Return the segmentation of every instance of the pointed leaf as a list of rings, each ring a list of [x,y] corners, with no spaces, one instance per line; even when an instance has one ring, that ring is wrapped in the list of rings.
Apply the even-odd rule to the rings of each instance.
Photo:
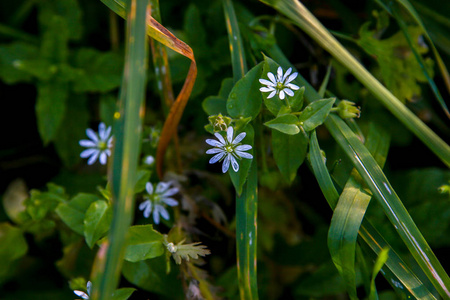
[[[326,99],[317,100],[311,103],[307,106],[305,108],[299,116],[299,120],[300,124],[303,123],[302,127],[307,132],[312,130],[323,123],[328,116],[335,101],[335,97]]]
[[[283,115],[265,123],[263,124],[282,133],[290,135],[295,135],[299,133],[300,131],[299,127],[297,126],[298,120],[296,116],[292,115]]]
[[[84,222],[84,233],[86,242],[89,247],[92,248],[98,240],[104,236],[109,229],[111,223],[112,217],[112,211],[109,205],[105,201],[101,200],[97,200],[90,205],[86,212]]]

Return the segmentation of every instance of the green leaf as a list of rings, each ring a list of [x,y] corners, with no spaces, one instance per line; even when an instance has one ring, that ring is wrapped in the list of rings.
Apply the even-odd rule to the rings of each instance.
[[[134,191],[136,194],[141,192],[144,191],[146,183],[149,182],[151,173],[150,171],[146,170],[142,169],[144,170],[140,170],[137,172],[136,185]]]
[[[54,144],[60,157],[66,166],[70,167],[80,161],[80,154],[84,148],[79,145],[79,140],[86,139],[85,131],[89,126],[89,111],[87,105],[87,99],[84,94],[70,94],[68,103],[67,104],[67,108],[63,119],[55,137]]]
[[[406,99],[410,100],[415,96],[419,96],[422,94],[420,85],[417,82],[426,82],[427,78],[422,71],[419,62],[413,54],[407,40],[402,32],[398,32],[390,37],[386,39],[381,40],[374,38],[375,32],[369,29],[370,23],[365,23],[361,28],[359,32],[360,38],[357,42],[368,54],[375,58],[380,68],[381,75],[386,86],[397,98],[403,101]],[[418,44],[419,36],[423,35],[423,31],[418,27],[409,26],[407,30],[411,38],[415,42],[412,46],[419,55],[424,55],[429,50],[426,46]],[[430,57],[423,60],[426,71],[432,78],[434,64]]]
[[[328,116],[335,101],[335,97],[326,99],[317,100],[311,103],[303,110],[299,116],[299,122],[303,123],[302,127],[307,132],[312,130],[323,123]]]
[[[131,262],[137,262],[143,260],[154,258],[164,254],[165,248],[163,242],[163,236],[158,232],[154,230],[152,225],[145,225],[139,226],[133,226],[129,228],[128,235],[127,246],[125,251],[125,255],[124,259]]]
[[[127,300],[133,293],[133,292],[137,290],[133,288],[120,288],[122,289],[118,289],[114,292],[112,296],[112,300]]]
[[[296,175],[297,171],[299,167],[303,162],[306,156],[307,148],[309,141],[303,134],[291,135],[284,134],[278,131],[272,130],[272,146],[274,158],[277,165],[281,173],[288,182],[292,183]]]
[[[60,203],[55,210],[58,215],[65,224],[74,231],[81,235],[84,235],[84,224],[85,214],[91,204],[100,199],[95,195],[91,194],[79,193],[67,203]]]
[[[228,172],[237,194],[241,194],[245,182],[246,182],[249,171],[252,161],[253,160],[244,158],[238,161],[239,165],[239,169],[238,172],[234,172],[230,165],[230,167]],[[246,137],[242,140],[241,144],[246,144],[254,146],[254,129],[249,123],[242,131],[246,131]],[[253,148],[245,152],[253,154]],[[237,136],[240,132],[236,131],[234,136]]]
[[[57,207],[59,203],[63,202],[67,199],[64,194],[55,189],[55,185],[51,184],[47,184],[49,192],[43,192],[36,190],[32,190],[30,193],[31,195],[30,199],[26,200],[26,209],[32,219],[36,221],[44,219],[48,213],[52,211]]]
[[[296,91],[293,92],[295,92],[293,97],[290,97],[287,99],[290,107],[291,107],[292,111],[295,112],[299,111],[302,108],[303,104],[303,96],[305,91],[305,87],[300,87],[300,89]]]
[[[88,48],[82,48],[76,53],[75,60],[75,66],[79,68],[77,75],[73,83],[73,88],[75,92],[97,92],[104,93],[112,90],[118,88],[121,82],[121,78],[122,76],[121,71],[123,68],[123,59],[116,52],[101,52],[97,50]]]
[[[27,72],[20,67],[24,60],[34,59],[38,50],[36,46],[29,44],[20,42],[16,42],[6,45],[0,46],[0,77],[4,82],[8,84],[12,84],[20,82],[28,82],[32,80],[32,76]]]
[[[203,245],[199,245],[202,243],[200,242],[196,242],[198,243],[184,244],[176,245],[176,251],[172,252],[172,255],[174,259],[177,264],[181,264],[182,259],[187,260],[185,261],[190,261],[191,257],[193,259],[198,259],[199,256],[205,256],[209,254],[210,254],[210,250],[207,249],[207,246]]]
[[[92,249],[95,244],[98,240],[104,236],[109,229],[111,223],[112,217],[112,210],[106,201],[101,200],[97,200],[90,205],[86,212],[84,223],[84,234],[87,245]]]
[[[259,91],[260,85],[259,80],[261,75],[263,64],[260,63],[249,71],[244,77],[237,82],[230,93],[227,103],[227,110],[229,115],[234,118],[247,117],[252,117],[253,120],[258,114],[261,108],[262,99]]]
[[[38,95],[36,105],[36,113],[39,132],[44,144],[47,144],[54,139],[63,120],[67,105],[66,102],[68,95],[68,88],[67,84],[56,81],[50,81],[48,82],[42,82],[38,84]]]
[[[290,135],[295,135],[299,133],[300,131],[299,127],[297,126],[298,120],[296,116],[292,115],[284,115],[277,117],[274,119],[263,124],[266,126],[276,130],[282,133]]]
[[[47,23],[48,27],[46,28],[42,37],[40,52],[42,58],[47,60],[53,64],[63,64],[67,62],[68,54],[69,52],[68,47],[69,31],[68,31],[66,19],[60,16],[56,15],[52,15],[48,17]]]
[[[101,94],[100,97],[100,103],[99,108],[100,114],[100,118],[108,127],[108,125],[112,125],[114,122],[114,115],[116,111],[116,103],[117,97],[111,93],[106,93],[108,94]]]
[[[16,260],[25,255],[28,250],[28,247],[25,238],[24,238],[22,230],[11,225],[7,222],[3,222],[5,223],[0,223],[0,262],[2,263],[2,267],[0,269],[0,279],[5,276],[8,276],[9,266]]]
[[[222,81],[220,90],[218,96],[210,96],[205,99],[202,104],[203,110],[209,115],[216,115],[220,114],[225,115],[227,114],[226,104],[230,93],[233,87],[233,78],[226,78]]]
[[[123,276],[130,282],[142,289],[168,297],[168,299],[185,299],[181,283],[178,277],[178,268],[171,268],[172,272],[168,273],[166,271],[166,260],[164,256],[160,256],[149,260],[139,261],[135,263],[124,261],[123,268]]]
[[[44,26],[44,28],[51,26],[51,18],[56,15],[65,19],[67,24],[68,35],[71,40],[77,40],[81,38],[82,34],[82,10],[81,10],[77,0],[49,0],[45,1],[39,2],[39,23]]]

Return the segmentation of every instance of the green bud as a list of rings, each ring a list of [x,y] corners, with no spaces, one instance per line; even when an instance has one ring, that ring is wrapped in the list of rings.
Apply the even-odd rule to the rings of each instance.
[[[210,123],[213,127],[214,132],[225,131],[226,131],[232,120],[231,118],[222,116],[222,114],[218,114],[220,115],[215,115],[208,117],[208,119]]]
[[[360,117],[360,107],[357,107],[354,102],[352,102],[347,100],[343,100],[338,104],[337,109],[339,115],[342,119]]]

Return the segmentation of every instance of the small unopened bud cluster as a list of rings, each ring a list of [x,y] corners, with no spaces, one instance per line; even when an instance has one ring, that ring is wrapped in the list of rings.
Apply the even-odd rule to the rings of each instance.
[[[360,107],[357,107],[354,102],[353,102],[346,100],[342,100],[338,105],[336,110],[340,117],[344,119],[351,118],[359,118],[360,116]]]

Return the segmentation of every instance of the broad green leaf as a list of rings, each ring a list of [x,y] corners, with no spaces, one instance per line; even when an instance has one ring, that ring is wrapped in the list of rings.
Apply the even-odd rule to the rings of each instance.
[[[238,172],[234,172],[231,166],[231,164],[228,172],[237,194],[240,195],[242,192],[245,181],[246,182],[249,171],[252,161],[251,159],[242,158],[241,160],[238,160],[239,168]],[[241,144],[245,144],[250,145],[254,148],[254,131],[253,127],[249,123],[242,131],[246,131],[246,136],[241,142]],[[252,154],[254,157],[254,150],[253,148],[245,152]],[[235,138],[240,132],[236,131]]]
[[[45,1],[39,2],[39,23],[44,26],[44,28],[51,26],[51,18],[56,15],[65,19],[67,24],[67,28],[70,40],[79,40],[82,35],[82,12],[78,3],[78,0],[49,0]]]
[[[68,31],[66,19],[60,16],[56,15],[51,15],[47,21],[48,26],[45,30],[42,36],[42,40],[41,44],[40,53],[42,58],[54,64],[63,64],[67,62],[69,52],[68,47],[69,31]]]
[[[178,276],[178,268],[172,267],[170,273],[166,272],[167,263],[164,256],[160,256],[155,258],[137,262],[135,263],[124,261],[123,269],[122,271],[125,278],[138,287],[147,291],[162,295],[171,299],[185,299],[185,298],[181,283]]]
[[[163,236],[158,232],[154,230],[152,225],[139,225],[137,226],[133,226],[129,228],[128,235],[127,246],[125,251],[125,255],[124,259],[131,262],[137,262],[143,260],[154,258],[164,254],[165,247],[163,243]]]
[[[53,80],[48,82],[42,82],[38,84],[38,94],[36,104],[36,109],[37,121],[39,132],[44,144],[47,144],[54,139],[63,120],[67,105],[68,89],[67,83],[64,83]]]
[[[220,112],[223,116],[227,114],[227,110],[226,105],[228,97],[233,87],[233,78],[226,78],[222,81],[220,90],[218,96],[210,96],[205,99],[202,104],[203,110],[209,115],[218,115]]]
[[[74,231],[81,235],[84,235],[84,221],[86,212],[91,204],[99,199],[96,195],[90,194],[80,193],[73,198],[68,202],[60,203],[55,210],[58,215],[65,224]]]
[[[64,202],[66,199],[65,195],[59,192],[53,188],[51,184],[48,184],[48,192],[42,192],[37,190],[33,190],[29,193],[31,195],[29,199],[25,201],[27,211],[31,218],[36,221],[44,219],[48,213],[53,211],[57,207],[59,203]]]
[[[97,50],[88,48],[78,50],[75,56],[75,66],[79,69],[73,83],[73,88],[75,92],[99,92],[104,93],[110,91],[119,87],[121,80],[121,71],[123,68],[123,60],[116,52],[101,52]]]
[[[365,23],[361,28],[359,32],[360,38],[357,42],[368,54],[375,58],[380,67],[381,75],[386,86],[399,100],[410,100],[415,96],[421,96],[421,88],[418,82],[426,82],[427,78],[422,71],[419,63],[409,47],[408,42],[402,32],[398,32],[389,38],[381,40],[374,38],[375,31],[369,30],[370,23]],[[415,42],[412,46],[417,53],[423,55],[429,50],[426,46],[418,44],[419,37],[424,32],[418,27],[410,27],[408,29],[408,33]],[[434,62],[429,58],[424,60],[426,71],[432,78]]]
[[[35,46],[30,44],[19,42],[9,44],[0,46],[0,77],[5,83],[9,84],[13,84],[19,82],[28,82],[32,80],[32,76],[21,68],[23,61],[35,58],[38,51],[38,48]]]
[[[258,115],[261,108],[262,99],[259,91],[260,85],[259,80],[261,75],[263,64],[260,63],[249,71],[244,77],[237,82],[230,93],[227,103],[227,110],[229,115],[234,118],[244,117],[242,118],[252,117],[253,120]]]
[[[101,200],[97,200],[90,205],[86,212],[84,222],[84,234],[87,245],[92,249],[96,242],[105,235],[108,230],[109,230],[112,218],[112,210],[106,201]]]
[[[52,63],[47,60],[40,58],[36,58],[38,59],[33,59],[17,60],[13,62],[15,69],[29,74],[33,77],[35,77],[40,80],[44,80],[45,81],[50,79],[58,70],[58,66]]]
[[[84,130],[89,127],[89,111],[87,105],[87,98],[82,94],[76,95],[70,93],[65,114],[60,126],[55,137],[54,144],[60,157],[66,166],[70,167],[80,161],[80,153],[85,149],[79,145],[79,140],[87,138]]]
[[[291,115],[281,115],[283,116],[276,117],[276,118],[265,123],[263,124],[266,126],[288,135],[295,135],[299,133],[300,131],[299,127],[297,126],[298,120],[297,116]]]
[[[288,100],[289,105],[291,108],[293,112],[295,112],[300,111],[303,105],[303,94],[304,96],[305,87],[299,87],[301,88],[293,93],[295,93],[293,97],[289,97]]]
[[[277,165],[281,173],[288,182],[292,183],[296,175],[297,170],[304,160],[306,155],[307,148],[309,141],[303,134],[292,135],[288,135],[272,129],[272,146],[274,158]]]
[[[8,275],[9,269],[10,264],[21,257],[25,255],[28,250],[28,246],[24,236],[22,230],[11,225],[7,222],[2,222],[4,223],[0,223],[0,261],[2,265],[0,269],[0,279]]]
[[[136,289],[132,288],[120,288],[122,289],[118,289],[113,293],[112,298],[112,300],[127,300],[133,293]]]
[[[329,98],[327,99],[323,99],[315,101],[306,106],[299,116],[299,123],[303,128],[307,132],[312,130],[323,123],[328,116],[335,101],[335,98]]]

